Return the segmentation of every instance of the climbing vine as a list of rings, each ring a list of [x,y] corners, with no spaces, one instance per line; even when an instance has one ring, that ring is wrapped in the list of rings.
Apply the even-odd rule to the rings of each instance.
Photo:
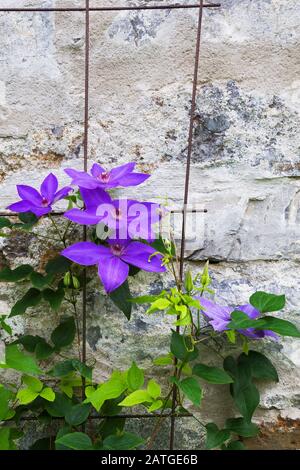
[[[209,386],[229,387],[235,409],[234,416],[228,418],[220,429],[214,422],[201,422],[197,414],[189,419],[196,419],[199,426],[206,429],[206,449],[242,450],[247,446],[246,438],[259,434],[259,429],[252,419],[260,400],[258,385],[260,380],[278,382],[277,370],[267,357],[255,348],[258,341],[280,341],[280,336],[300,337],[300,331],[290,322],[282,319],[276,314],[285,307],[285,296],[256,291],[243,306],[221,306],[216,303],[207,262],[203,271],[195,275],[186,270],[184,281],[180,280],[177,250],[171,234],[168,240],[157,235],[157,229],[167,210],[158,203],[112,198],[114,188],[136,186],[147,180],[149,175],[134,172],[134,162],[107,171],[96,163],[92,167],[90,173],[69,169],[65,171],[71,179],[70,185],[59,190],[57,178],[51,172],[41,184],[40,190],[23,184],[16,187],[21,200],[8,207],[15,214],[0,218],[1,236],[14,238],[19,232],[28,232],[52,251],[46,262],[44,256],[33,266],[26,264],[11,269],[8,265],[0,271],[0,281],[16,287],[15,293],[23,292],[9,312],[0,315],[0,330],[5,349],[0,367],[3,381],[0,387],[0,450],[22,449],[23,419],[36,419],[43,425],[48,424],[48,435],[32,444],[31,449],[116,450],[151,448],[166,416],[201,410],[204,391]],[[128,370],[114,370],[108,380],[99,383],[93,375],[93,358],[84,358],[82,346],[82,320],[80,306],[85,285],[95,281],[96,271],[106,294],[129,321],[134,305],[145,305],[146,315],[162,314],[173,320],[168,353],[153,360],[153,377],[146,375],[134,360]],[[32,334],[17,334],[13,331],[12,318],[36,311],[36,319],[45,306],[57,314],[53,331],[45,337]],[[130,289],[131,278],[142,270],[162,274],[168,271],[173,279],[171,286],[154,295],[132,296]],[[126,430],[126,414],[137,406],[155,417],[152,433],[146,439]],[[68,205],[62,220],[58,220],[52,207],[60,201]],[[161,384],[154,378],[163,367],[168,380]],[[210,351],[209,360],[204,360],[203,349]],[[230,345],[233,355],[224,355]]]

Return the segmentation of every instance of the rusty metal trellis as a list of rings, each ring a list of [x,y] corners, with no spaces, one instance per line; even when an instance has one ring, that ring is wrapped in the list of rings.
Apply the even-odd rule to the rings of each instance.
[[[85,39],[84,104],[83,165],[83,170],[87,172],[88,162],[89,114],[89,82],[90,60],[90,12],[128,11],[194,9],[198,9],[198,21],[195,52],[193,83],[190,114],[186,168],[185,175],[184,198],[184,203],[183,210],[174,211],[183,214],[182,227],[182,233],[180,255],[180,281],[183,282],[183,274],[187,213],[191,211],[187,209],[189,191],[190,171],[193,141],[193,134],[197,88],[200,51],[203,10],[205,8],[217,8],[222,5],[219,3],[206,3],[202,0],[195,4],[145,5],[138,6],[90,7],[90,0],[85,0],[85,7],[45,8],[26,7],[18,8],[0,8],[0,12],[8,13],[13,12],[83,12],[85,15]],[[174,386],[172,397],[172,410],[170,414],[155,415],[143,414],[130,414],[115,416],[132,419],[137,418],[171,418],[170,435],[170,450],[174,449],[175,425],[176,418],[190,417],[194,416],[189,413],[176,414],[176,389]],[[86,363],[86,328],[87,324],[86,311],[87,290],[86,271],[84,270],[83,290],[82,299],[83,303],[82,308],[82,361]],[[16,214],[0,211],[0,216],[10,216]],[[107,416],[91,416],[92,419],[105,419]],[[87,239],[86,227],[83,228],[83,240]],[[37,419],[34,417],[24,417],[23,420],[32,420]],[[59,216],[63,215],[63,212],[57,212],[53,215]],[[83,382],[82,394],[84,392],[84,380]],[[175,358],[175,367],[176,369],[177,363]],[[204,208],[203,212],[207,212]]]

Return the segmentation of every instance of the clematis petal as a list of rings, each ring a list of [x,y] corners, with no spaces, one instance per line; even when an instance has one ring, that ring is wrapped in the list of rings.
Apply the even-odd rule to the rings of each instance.
[[[53,200],[58,187],[58,181],[55,175],[51,173],[50,173],[44,180],[41,185],[40,189],[42,197],[46,199],[51,203]]]
[[[262,330],[264,331],[264,335],[267,337],[270,337],[276,341],[280,340],[279,339],[279,336],[277,334],[270,330]]]
[[[233,310],[232,308],[225,306],[221,306],[203,297],[196,297],[200,302],[203,308],[204,306],[203,314],[207,316],[209,318],[213,320],[217,320],[218,319],[223,320],[229,322],[231,319],[231,315],[230,315]]]
[[[64,170],[66,174],[72,178],[72,184],[76,185],[80,187],[90,189],[94,189],[98,187],[98,184],[94,177],[85,172],[78,171],[70,168]]]
[[[92,165],[91,172],[92,176],[96,177],[100,175],[100,174],[105,172],[105,169],[98,164],[96,163]]]
[[[41,205],[42,201],[42,197],[36,189],[30,186],[24,185],[17,185],[17,190],[19,195],[21,199],[25,200],[33,204],[38,206]]]
[[[69,186],[65,186],[67,187],[64,187],[57,192],[56,193],[54,196],[53,202],[56,202],[62,199],[68,195],[73,189],[73,188]]]
[[[7,207],[8,210],[19,213],[28,212],[32,210],[32,205],[29,201],[23,200],[12,204]]]
[[[238,310],[243,312],[247,314],[249,318],[254,319],[255,319],[260,316],[260,312],[251,305],[250,304],[246,304],[241,306],[236,307],[235,311],[236,310]]]
[[[110,257],[101,257],[99,264],[98,270],[99,276],[103,284],[105,290],[108,294],[113,291],[123,284],[126,279],[127,279],[129,271],[129,266],[118,257],[113,255],[108,256]]]
[[[256,340],[262,339],[266,337],[270,337],[275,340],[278,340],[279,338],[273,331],[267,330],[259,330],[252,328],[247,328],[249,329],[239,330],[239,333],[241,333],[241,334],[249,338],[249,339]]]
[[[98,224],[101,219],[100,217],[95,215],[95,213],[74,208],[64,213],[64,217],[76,223],[83,225],[93,225]]]
[[[50,206],[42,207],[36,206],[32,206],[31,211],[33,213],[37,216],[39,217],[47,214],[52,211],[52,207],[49,205]]]
[[[60,253],[67,258],[74,262],[84,266],[89,266],[98,264],[101,256],[106,256],[110,253],[109,249],[103,246],[96,245],[95,243],[89,242],[79,242],[65,249]]]
[[[146,271],[153,272],[165,272],[166,268],[162,264],[162,255],[155,255],[151,257],[156,251],[155,249],[143,243],[139,242],[132,242],[124,249],[124,253],[121,255],[121,259],[128,263]]]
[[[110,181],[118,181],[125,175],[130,174],[133,170],[135,166],[135,164],[134,162],[130,162],[130,163],[125,164],[115,168],[110,171]]]
[[[86,207],[88,210],[92,210],[96,211],[99,205],[104,203],[108,204],[112,203],[112,200],[108,193],[106,193],[103,189],[99,188],[91,190],[84,188],[80,188],[80,192]]]
[[[124,187],[135,186],[142,184],[145,180],[147,180],[150,176],[149,174],[137,173],[130,173],[132,174],[127,174],[122,177],[118,178],[119,185]]]
[[[229,322],[229,321],[224,320],[217,318],[219,319],[216,319],[209,321],[209,323],[213,328],[216,331],[221,332],[227,330],[227,326]]]

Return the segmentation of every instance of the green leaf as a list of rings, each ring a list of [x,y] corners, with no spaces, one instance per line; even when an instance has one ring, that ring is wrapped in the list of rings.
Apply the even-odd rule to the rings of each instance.
[[[143,444],[144,444],[144,440],[142,439],[138,436],[134,434],[127,432],[126,432],[121,435],[114,435],[108,436],[105,440],[104,438],[103,445],[104,449],[109,450],[128,450],[135,449]]]
[[[198,364],[193,367],[193,374],[205,380],[210,383],[219,384],[225,384],[232,383],[233,381],[230,375],[229,375],[222,369],[216,367],[212,367],[202,364]]]
[[[161,395],[161,388],[160,386],[155,380],[151,379],[148,382],[147,387],[147,391],[151,397],[155,400]]]
[[[236,311],[231,314],[232,320],[228,325],[228,327],[236,330],[248,328],[254,328],[257,330],[270,330],[283,336],[300,337],[300,332],[295,325],[288,321],[277,318],[270,316],[266,316],[256,320],[251,320],[244,312]]]
[[[223,430],[219,430],[218,426],[214,423],[209,423],[205,426],[207,431],[206,440],[206,448],[210,450],[218,447],[230,438],[231,431],[225,429]]]
[[[230,343],[235,344],[236,342],[236,332],[233,330],[229,330],[225,331],[225,332]]]
[[[52,332],[51,336],[51,340],[57,349],[59,349],[70,345],[74,340],[76,332],[76,328],[74,319],[73,317],[69,317],[61,322],[57,328]]]
[[[129,289],[129,285],[127,279],[120,287],[116,289],[112,292],[109,295],[111,299],[114,303],[124,314],[128,320],[130,320],[132,309],[132,304],[130,301],[132,297]]]
[[[188,377],[180,381],[178,384],[179,387],[186,397],[187,398],[196,406],[200,406],[203,394],[202,389],[196,379],[192,377]]]
[[[53,441],[55,438],[55,436],[49,436],[51,437],[47,437],[39,439],[32,444],[29,448],[29,450],[39,450],[37,451],[44,450],[54,450],[50,448]]]
[[[24,388],[26,389],[21,389],[17,394],[17,398],[22,406],[30,403],[36,399],[39,395],[38,393],[28,388]]]
[[[233,364],[234,360],[230,356],[230,359],[226,358],[224,362],[224,369],[228,371],[234,378],[234,383],[230,387],[230,391],[233,398],[235,404],[243,416],[248,422],[251,421],[253,414],[259,403],[260,398],[259,393],[256,387],[252,382],[251,377],[251,368],[249,363],[244,362],[236,364]]]
[[[155,240],[155,241],[151,243],[151,246],[157,250],[159,252],[163,254],[166,254],[171,253],[174,257],[176,254],[176,248],[173,242],[167,242],[169,243],[169,247],[167,248],[162,237],[160,237]]]
[[[230,323],[228,324],[228,328],[234,329],[235,330],[239,330],[243,329],[252,328],[258,329],[260,327],[264,328],[265,325],[264,318],[260,318],[256,320],[250,319],[247,314],[241,311],[236,310],[231,313],[231,317],[232,319]]]
[[[64,298],[65,292],[63,288],[59,288],[55,290],[49,288],[42,291],[43,299],[49,302],[50,306],[54,311],[58,310]]]
[[[164,310],[171,306],[171,302],[167,299],[163,298],[158,298],[153,302],[149,308],[146,313],[149,314],[153,313],[160,310]]]
[[[53,354],[54,350],[54,348],[52,348],[45,340],[40,342],[36,345],[35,352],[36,358],[39,360],[44,360],[48,358]]]
[[[44,276],[40,273],[36,272],[32,272],[30,275],[30,280],[33,286],[34,287],[38,289],[42,289],[49,284],[50,284],[53,279],[53,275],[52,274]]]
[[[12,227],[12,223],[10,221],[7,217],[0,217],[0,229],[7,227],[10,228]]]
[[[84,377],[89,380],[92,380],[92,368],[89,367],[78,360],[76,359],[69,359],[58,363],[56,363],[54,367],[49,373],[51,375],[57,377],[63,377],[67,375],[71,372],[76,371],[80,373],[80,375]]]
[[[12,335],[12,329],[5,321],[6,316],[0,316],[0,326],[7,334]]]
[[[233,441],[232,441],[226,446],[222,447],[222,450],[246,450],[246,448],[242,442],[237,440]]]
[[[53,402],[55,399],[55,392],[49,387],[45,387],[40,393],[40,397],[44,398],[46,401]]]
[[[186,362],[194,360],[197,358],[199,353],[197,349],[193,346],[191,346],[191,350],[188,350],[186,342],[187,342],[188,338],[174,331],[172,331],[171,346],[171,353],[176,357],[183,362]]]
[[[88,396],[88,402],[92,403],[93,407],[98,411],[99,411],[105,401],[117,398],[127,389],[127,383],[124,374],[118,371],[114,371],[110,379],[106,382],[102,384],[97,388],[95,392]]]
[[[0,281],[3,282],[17,282],[22,280],[27,279],[33,270],[33,268],[29,265],[25,264],[25,265],[20,266],[13,270],[9,269],[11,268],[6,267],[1,271],[0,272]]]
[[[163,406],[163,401],[161,400],[156,400],[150,405],[152,406],[148,407],[148,410],[150,413],[159,409]]]
[[[250,350],[248,355],[242,354],[239,359],[247,362],[250,364],[252,377],[257,379],[261,379],[272,380],[276,382],[279,382],[278,374],[275,368],[269,359],[263,354],[256,351]]]
[[[30,212],[26,212],[24,213],[20,213],[18,214],[19,220],[25,224],[33,225],[38,222],[38,218],[34,213]]]
[[[31,375],[38,375],[42,373],[41,369],[38,366],[33,358],[29,356],[24,354],[23,352],[19,350],[17,345],[7,345],[6,348],[6,352],[5,356],[6,358],[6,362],[4,365],[0,364],[0,368],[11,368]]]
[[[73,367],[75,371],[76,371],[83,377],[91,381],[92,381],[92,373],[93,369],[80,361],[77,359],[73,359],[72,362]]]
[[[263,329],[266,329],[270,330],[283,336],[287,336],[300,338],[300,332],[294,324],[288,321],[273,317],[269,316],[263,317],[264,323]],[[260,326],[259,329],[262,329]]]
[[[4,387],[4,386],[0,384],[0,421],[2,421],[6,420],[9,415],[9,403],[13,396],[12,392]]]
[[[116,418],[107,418],[102,420],[100,425],[99,426],[99,432],[103,440],[107,437],[111,435],[118,434],[119,436],[122,432],[124,428],[126,422],[126,418],[118,418],[114,417]],[[118,407],[117,414],[118,414],[120,410]]]
[[[22,378],[22,382],[31,390],[34,392],[38,393],[42,390],[43,386],[43,383],[38,379],[34,377],[28,376],[23,376]]]
[[[33,307],[39,304],[42,298],[42,296],[41,291],[35,288],[30,288],[22,298],[18,301],[16,303],[12,308],[9,316],[11,317],[23,314],[29,307]]]
[[[150,303],[154,302],[157,298],[157,296],[145,295],[146,296],[141,296],[133,298],[130,299],[130,302],[137,304],[141,304]]]
[[[119,403],[119,406],[129,407],[134,406],[138,404],[145,403],[151,403],[153,400],[149,393],[145,390],[137,390],[127,396],[124,400]]]
[[[41,360],[46,359],[52,354],[54,350],[53,349],[45,340],[45,339],[39,336],[25,335],[20,337],[12,344],[22,344],[26,351],[33,353],[35,353],[37,359]]]
[[[153,360],[154,365],[158,366],[162,366],[171,365],[173,364],[173,357],[171,353],[168,354],[168,355],[157,357],[157,358]]]
[[[69,270],[70,267],[72,263],[68,259],[60,255],[47,262],[45,269],[46,273],[50,275],[62,274]]]
[[[0,428],[0,450],[9,450],[11,449],[10,434],[10,428]]]
[[[262,313],[272,312],[280,310],[284,308],[286,299],[285,300],[285,295],[280,295],[270,294],[262,291],[258,291],[250,297],[250,301],[251,305],[257,309]]]
[[[127,374],[127,381],[128,385],[131,390],[137,390],[143,386],[144,382],[144,374],[143,370],[139,369],[135,362],[133,362]]]
[[[235,418],[231,419],[226,420],[226,429],[230,430],[230,431],[235,433],[240,436],[245,437],[252,437],[256,436],[259,432],[259,427],[255,424],[250,422],[243,418]]]
[[[56,446],[58,445],[62,445],[68,449],[77,450],[93,450],[93,447],[92,442],[88,435],[80,432],[73,432],[75,433],[66,434],[55,441]]]
[[[50,415],[51,416],[59,418],[60,417],[65,417],[68,412],[72,409],[72,401],[67,397],[63,394],[59,393],[55,393],[55,399],[52,403],[47,403],[46,408],[46,410]]]
[[[42,337],[38,336],[28,335],[24,335],[20,337],[12,344],[20,344],[24,347],[26,351],[33,353],[35,352],[35,349],[37,345],[40,341],[45,341]]]
[[[223,365],[224,369],[234,378],[238,373],[238,370],[237,363],[234,358],[233,356],[227,356],[224,360]]]
[[[90,405],[81,403],[73,406],[67,412],[65,416],[65,418],[66,422],[72,426],[77,426],[81,424],[86,421],[90,413]]]

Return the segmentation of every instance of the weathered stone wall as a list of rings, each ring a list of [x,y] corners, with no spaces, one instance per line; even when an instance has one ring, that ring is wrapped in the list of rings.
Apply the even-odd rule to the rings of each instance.
[[[203,205],[209,210],[203,221],[204,230],[189,252],[192,270],[199,270],[207,258],[215,262],[211,267],[214,286],[222,302],[243,303],[256,288],[286,294],[288,301],[284,316],[299,323],[300,293],[300,176],[299,146],[300,64],[300,8],[298,0],[221,0],[221,10],[205,10],[192,170],[190,187],[192,201]],[[147,12],[91,13],[91,45],[90,160],[112,165],[134,160],[142,171],[151,171],[153,177],[138,190],[139,198],[167,198],[177,204],[182,201],[197,14],[194,10]],[[62,169],[71,166],[82,168],[83,158],[84,15],[80,13],[1,14],[0,59],[0,152],[1,210],[15,199],[15,183],[38,183],[52,169],[60,178],[61,183],[69,181]],[[159,317],[146,317],[141,308],[129,324],[94,284],[88,294],[88,354],[96,359],[99,377],[105,376],[112,367],[127,365],[134,359],[150,369],[151,358],[167,349],[168,322]],[[277,361],[281,380],[278,385],[262,387],[262,401],[257,420],[276,423],[278,417],[295,420],[299,418],[300,352],[299,343],[287,338],[282,344],[266,343],[265,347],[270,357]],[[13,241],[2,239],[1,260],[14,266],[21,262],[36,261],[36,255],[43,250],[30,238]],[[206,392],[204,418],[220,420],[231,412],[231,402],[223,387]],[[52,328],[43,308],[18,322],[18,330],[42,332]],[[181,448],[198,445],[198,423],[193,421],[180,424]],[[64,6],[83,5],[84,1],[43,1],[1,0],[4,6]],[[153,292],[169,280],[141,274],[133,282],[134,293],[144,292],[147,284]],[[1,292],[1,313],[6,313],[17,297],[15,290],[5,287]],[[91,0],[93,6],[158,3],[153,1]],[[215,405],[217,397],[227,400],[224,405]]]

